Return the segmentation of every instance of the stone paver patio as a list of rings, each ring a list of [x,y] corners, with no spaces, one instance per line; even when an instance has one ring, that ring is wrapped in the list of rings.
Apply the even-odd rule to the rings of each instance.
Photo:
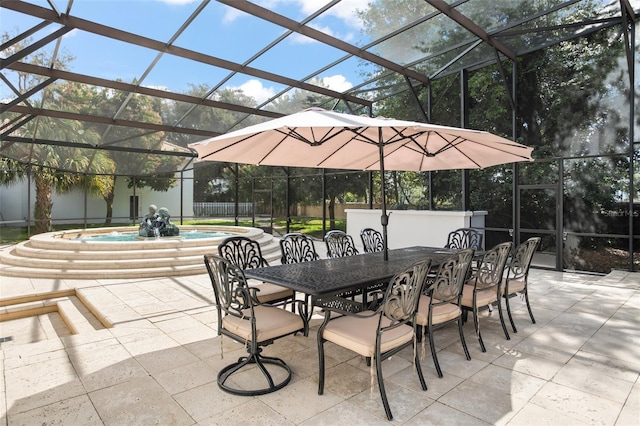
[[[316,332],[321,316],[315,315],[309,337],[287,336],[264,350],[283,358],[295,372],[290,384],[276,393],[255,397],[232,396],[221,391],[215,382],[218,370],[245,352],[241,345],[216,335],[217,317],[208,275],[157,279],[119,280],[61,280],[2,278],[0,284],[3,319],[1,330],[0,414],[4,425],[62,424],[69,425],[194,425],[275,424],[279,425],[388,424],[370,368],[354,353],[328,346],[326,394],[318,396]],[[532,269],[530,280],[532,304],[537,323],[531,324],[522,298],[512,299],[518,333],[511,333],[511,340],[504,339],[496,311],[484,311],[480,321],[487,352],[481,352],[470,321],[464,326],[472,361],[465,360],[454,325],[435,334],[444,378],[438,379],[426,343],[421,361],[429,389],[421,391],[412,363],[411,349],[383,363],[387,391],[396,424],[409,425],[445,424],[458,425],[506,424],[511,425],[637,425],[640,418],[640,273],[613,272],[606,277]]]

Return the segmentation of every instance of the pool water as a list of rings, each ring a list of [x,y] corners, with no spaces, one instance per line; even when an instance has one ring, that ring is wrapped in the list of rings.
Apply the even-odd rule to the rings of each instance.
[[[115,233],[83,236],[79,237],[79,239],[93,241],[116,242],[121,242],[147,240],[153,240],[153,237],[141,237],[136,233],[125,233],[113,232]],[[222,232],[217,232],[197,231],[189,231],[182,233],[175,237],[160,237],[160,239],[170,238],[173,239],[183,239],[187,240],[209,238],[224,238],[232,235],[233,234]]]

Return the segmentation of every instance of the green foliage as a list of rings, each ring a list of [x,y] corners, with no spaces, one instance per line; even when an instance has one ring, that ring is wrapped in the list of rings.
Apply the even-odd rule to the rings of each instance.
[[[511,97],[513,63],[507,59],[502,62],[503,73],[496,64],[468,72],[468,126],[498,134],[534,147],[534,156],[539,159],[552,160],[520,165],[520,184],[556,184],[564,177],[565,227],[607,232],[594,213],[615,203],[620,195],[629,192],[628,161],[599,159],[565,162],[565,176],[559,176],[557,157],[628,153],[628,106],[624,106],[629,78],[625,74],[624,45],[614,30],[602,30],[519,57],[517,63],[517,133],[513,135]],[[431,87],[413,87],[421,103],[416,103],[412,94],[402,87],[405,82],[401,76],[390,74],[384,76],[381,69],[373,69],[368,76],[381,76],[376,113],[380,115],[457,126],[462,126],[460,72],[444,74],[431,82]],[[429,61],[415,63],[415,68],[431,76],[453,57],[441,54],[447,47],[471,42],[475,38],[466,30],[449,20],[437,17],[417,26],[414,31],[407,31],[378,46],[383,56],[397,59],[401,54],[405,62],[428,56]],[[472,210],[489,210],[487,226],[512,227],[513,166],[504,166],[470,172],[470,204]],[[426,15],[434,10],[428,3],[405,0],[378,0],[360,14],[365,23],[364,27],[372,40],[408,23],[407,18]],[[516,2],[496,0],[489,9],[481,2],[467,2],[459,9],[482,28],[492,28],[496,22],[513,22],[536,14],[537,2]],[[433,205],[439,209],[461,208],[461,174],[458,170],[431,173]],[[558,25],[557,30],[548,32],[548,38],[564,38],[560,25],[578,22],[601,13],[596,2],[580,2],[556,14],[549,14],[540,19],[540,26]],[[409,188],[423,187],[418,192],[428,193],[429,175],[408,178],[406,172],[390,181],[389,192],[401,204],[408,201]],[[527,200],[528,210],[524,216],[537,220],[549,216],[549,205],[556,200],[542,196]],[[538,41],[534,38],[523,38],[516,48],[526,50]],[[450,64],[452,69],[461,67],[462,58]],[[532,226],[548,227],[547,223],[533,223]],[[423,110],[428,105],[432,111]]]
[[[52,190],[62,193],[68,192],[77,187],[85,189],[92,195],[103,198],[107,203],[107,223],[110,223],[115,184],[115,174],[149,176],[137,181],[137,185],[165,191],[176,183],[173,174],[161,174],[162,170],[176,170],[179,161],[176,157],[147,155],[135,156],[125,152],[94,150],[93,145],[116,145],[135,148],[162,149],[164,143],[162,134],[139,135],[129,128],[114,126],[108,127],[102,124],[40,117],[25,124],[17,131],[19,136],[41,140],[69,142],[88,145],[86,149],[57,143],[24,144],[14,143],[3,150],[2,156],[12,163],[9,172],[4,171],[1,183],[6,184],[23,177],[29,169],[36,185],[36,203],[34,210],[37,231],[42,232],[51,230]],[[162,105],[159,100],[139,95],[131,95],[114,90],[109,91],[85,84],[60,81],[48,86],[42,93],[41,107],[76,113],[115,117],[118,110],[127,101],[127,106],[117,118],[154,122],[160,122],[160,109]],[[18,72],[18,83],[20,91],[24,93],[41,82],[44,77]],[[26,57],[29,63],[47,67],[51,54],[44,49]],[[74,57],[63,53],[57,56],[56,69],[66,69]],[[21,50],[30,44],[30,40],[24,40],[13,45],[10,49]],[[3,42],[11,38],[6,32],[2,37]]]

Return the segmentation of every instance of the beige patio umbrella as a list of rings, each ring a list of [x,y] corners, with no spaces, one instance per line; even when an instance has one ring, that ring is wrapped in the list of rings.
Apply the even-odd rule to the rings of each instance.
[[[339,113],[318,108],[312,108],[188,145],[197,151],[199,160],[250,164],[259,165],[378,171],[384,174],[385,170],[410,171],[429,171],[459,169],[479,169],[501,164],[524,161],[532,161],[532,148],[487,132],[386,118],[376,118]],[[386,190],[382,179],[383,198],[381,223],[383,228],[384,258],[387,259],[387,235]]]

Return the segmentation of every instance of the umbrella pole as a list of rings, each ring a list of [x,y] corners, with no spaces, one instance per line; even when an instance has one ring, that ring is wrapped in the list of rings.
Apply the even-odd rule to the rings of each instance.
[[[381,181],[382,203],[382,208],[381,223],[383,231],[382,233],[383,237],[383,257],[385,261],[388,260],[388,252],[387,233],[388,217],[386,209],[386,190],[385,179],[383,143],[382,136],[382,129],[383,128],[379,127],[379,144],[380,165]]]

